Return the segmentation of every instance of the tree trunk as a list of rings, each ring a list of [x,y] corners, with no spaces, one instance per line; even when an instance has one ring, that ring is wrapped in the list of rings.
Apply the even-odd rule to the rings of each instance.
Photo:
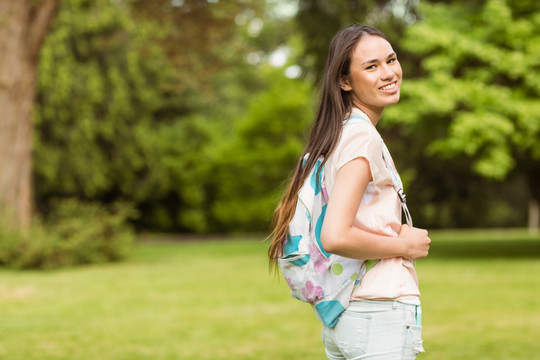
[[[528,228],[531,233],[538,233],[540,229],[540,165],[536,164],[530,168],[527,173],[527,177],[530,193],[529,207]]]
[[[539,202],[535,199],[531,199],[529,202],[529,212],[528,227],[530,232],[534,234],[538,234],[540,227],[540,206]]]
[[[0,210],[2,219],[17,227],[26,228],[31,224],[33,196],[32,185],[32,113],[35,93],[38,57],[40,49],[58,5],[58,0],[0,0]]]

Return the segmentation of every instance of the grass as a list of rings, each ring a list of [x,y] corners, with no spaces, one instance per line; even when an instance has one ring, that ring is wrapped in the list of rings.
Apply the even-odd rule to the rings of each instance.
[[[274,280],[267,272],[266,245],[256,237],[249,239],[196,241],[176,243],[164,240],[143,241],[128,262],[44,272],[0,270],[0,360],[91,360],[183,359],[324,359],[324,353],[320,340],[320,326],[308,306],[289,297],[286,282]],[[425,353],[418,358],[427,360],[464,359],[540,359],[540,280],[540,239],[523,231],[433,231],[431,257],[417,262],[421,285],[423,308]]]

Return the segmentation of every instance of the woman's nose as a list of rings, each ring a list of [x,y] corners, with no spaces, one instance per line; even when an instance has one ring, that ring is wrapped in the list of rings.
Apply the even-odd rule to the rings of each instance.
[[[392,80],[395,74],[393,70],[390,66],[386,65],[386,66],[381,67],[381,80]]]

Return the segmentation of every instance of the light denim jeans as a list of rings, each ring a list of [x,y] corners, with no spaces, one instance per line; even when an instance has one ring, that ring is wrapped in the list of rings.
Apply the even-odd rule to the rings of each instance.
[[[421,335],[421,310],[419,306],[393,301],[353,301],[343,313],[337,325],[333,328],[323,327],[322,338],[328,359],[335,360],[341,359],[354,360],[362,359],[375,360],[407,360],[416,359],[417,354],[423,351]]]

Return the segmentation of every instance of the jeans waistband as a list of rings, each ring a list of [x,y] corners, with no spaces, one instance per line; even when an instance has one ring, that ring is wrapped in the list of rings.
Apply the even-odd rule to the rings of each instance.
[[[359,301],[351,301],[347,309],[352,311],[361,312],[386,311],[400,309],[411,309],[415,310],[419,307],[418,305],[410,304],[392,300],[386,300],[376,301],[368,300],[363,300]]]

